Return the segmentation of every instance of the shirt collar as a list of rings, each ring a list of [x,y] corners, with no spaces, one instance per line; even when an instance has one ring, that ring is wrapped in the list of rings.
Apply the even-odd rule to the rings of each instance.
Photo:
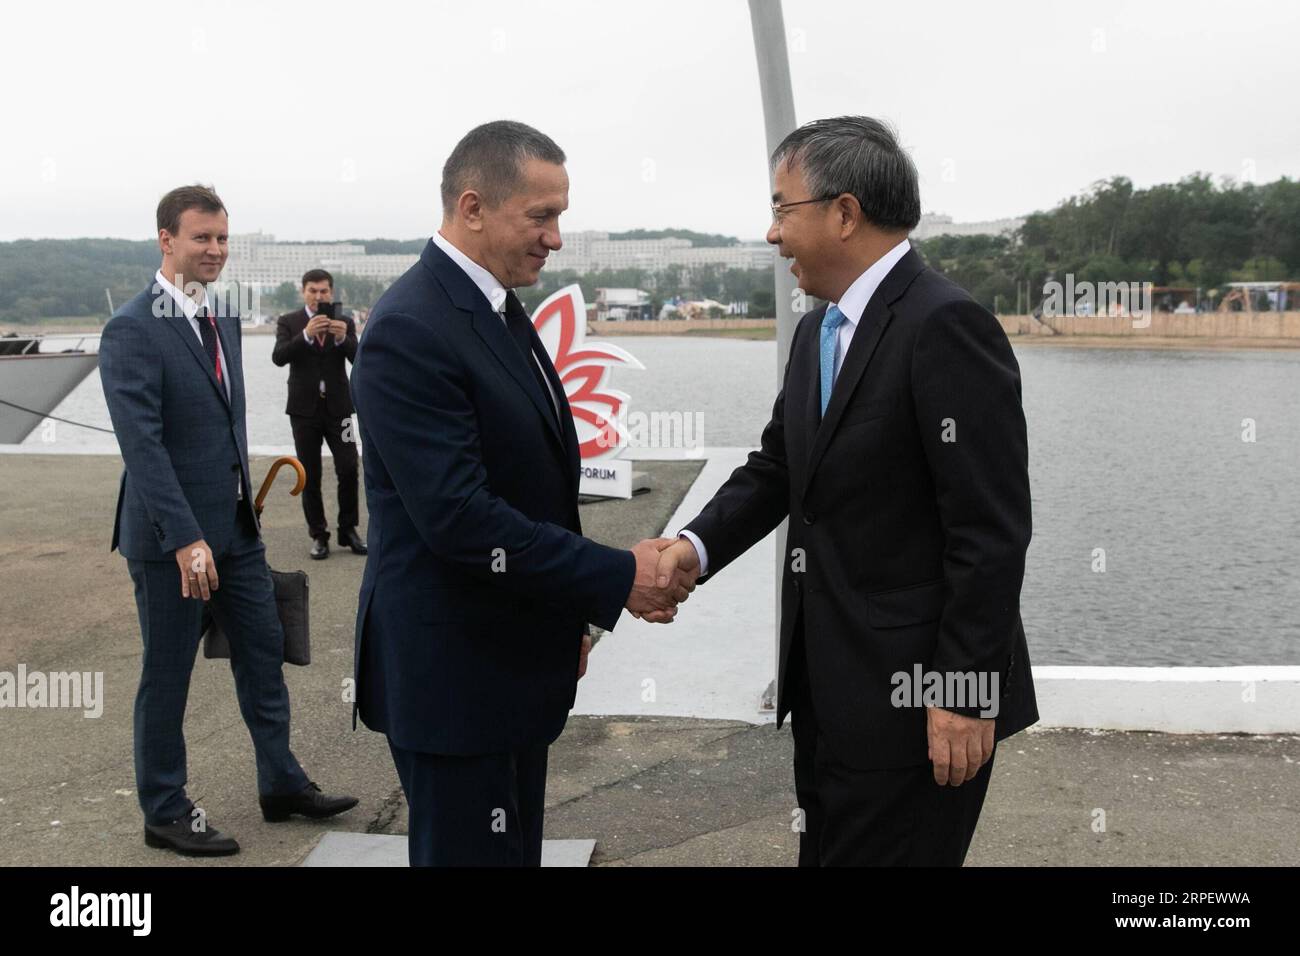
[[[465,272],[480,290],[493,309],[499,313],[503,311],[508,292],[503,286],[489,271],[469,257],[438,232],[434,232],[431,240]]]
[[[155,277],[157,282],[173,299],[181,308],[187,319],[193,320],[200,309],[200,305],[175,286],[172,282],[167,279],[159,268]],[[204,285],[202,307],[210,311],[207,289]]]
[[[876,290],[886,276],[911,247],[909,241],[905,239],[888,251],[851,284],[838,303],[833,303],[841,312],[849,322],[856,326]]]

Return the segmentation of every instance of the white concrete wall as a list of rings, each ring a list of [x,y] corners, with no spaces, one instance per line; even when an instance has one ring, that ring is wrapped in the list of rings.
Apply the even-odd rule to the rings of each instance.
[[[1040,715],[1040,726],[1162,731],[1176,733],[1300,733],[1300,666],[1156,667],[1035,666],[1033,670]]]

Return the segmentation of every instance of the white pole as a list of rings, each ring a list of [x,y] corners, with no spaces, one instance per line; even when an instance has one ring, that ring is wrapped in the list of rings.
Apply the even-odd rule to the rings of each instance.
[[[768,157],[786,136],[797,127],[782,10],[780,0],[749,0],[763,109]],[[789,354],[791,340],[799,316],[794,309],[795,281],[785,261],[777,257],[774,271],[774,294],[777,331],[777,381],[779,390]],[[774,675],[779,672],[779,646],[781,626],[781,584],[785,557],[786,525],[783,521],[776,533],[775,601]],[[776,705],[776,677],[763,696],[762,709],[774,709]]]

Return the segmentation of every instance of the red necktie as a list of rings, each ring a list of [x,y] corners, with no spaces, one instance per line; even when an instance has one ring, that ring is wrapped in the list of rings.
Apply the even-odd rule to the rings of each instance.
[[[223,384],[223,378],[219,352],[219,343],[218,346],[218,356],[215,365],[216,377],[219,384]],[[216,330],[215,318],[209,314],[208,319],[215,336]]]
[[[222,372],[219,351],[219,341],[215,320],[206,307],[202,307],[196,317],[200,323],[201,338],[205,349],[214,365],[215,373],[218,383],[222,383]],[[205,319],[207,335],[202,334],[205,324]]]

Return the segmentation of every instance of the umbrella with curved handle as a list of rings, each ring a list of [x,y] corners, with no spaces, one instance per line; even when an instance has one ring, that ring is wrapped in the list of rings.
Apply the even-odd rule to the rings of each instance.
[[[287,664],[305,665],[310,664],[309,607],[309,581],[304,571],[283,572],[268,568],[275,594],[276,608],[284,634],[283,658]],[[231,658],[229,638],[209,601],[204,608],[201,630],[205,658]],[[289,494],[297,496],[305,489],[306,475],[302,462],[291,456],[282,456],[273,462],[254,501],[254,508],[260,519],[264,501],[280,468],[289,464],[296,473],[296,481]]]
[[[296,471],[296,481],[289,493],[293,496],[299,495],[305,487],[306,479],[305,469],[299,460],[291,456],[281,456],[274,461],[256,496],[254,504],[255,510],[259,518],[262,513],[264,500],[269,491],[280,468],[285,465],[291,466]]]

